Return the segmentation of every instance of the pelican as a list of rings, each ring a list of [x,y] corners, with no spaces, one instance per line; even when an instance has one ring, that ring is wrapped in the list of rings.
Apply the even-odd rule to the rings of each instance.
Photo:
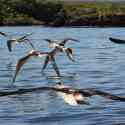
[[[0,36],[1,35],[8,38],[7,43],[8,50],[11,52],[12,50],[12,45],[18,44],[24,42],[28,42],[29,44],[32,48],[33,50],[34,48],[34,46],[27,37],[31,35],[32,35],[32,33],[24,35],[24,36],[17,38],[9,38],[9,36],[5,33],[4,32],[0,32]]]
[[[16,69],[15,74],[12,81],[14,84],[17,75],[18,75],[19,72],[22,66],[32,57],[47,57],[45,61],[44,68],[44,70],[47,65],[49,61],[50,62],[51,62],[53,67],[57,74],[57,76],[60,76],[60,74],[59,70],[55,61],[55,59],[54,55],[48,52],[43,52],[32,50],[28,52],[28,54],[20,59],[19,60],[16,65]]]
[[[64,39],[58,43],[57,42],[59,41],[47,39],[42,39],[48,42],[49,43],[49,47],[57,50],[60,52],[62,52],[66,53],[66,54],[71,61],[74,62],[75,60],[73,58],[73,52],[71,48],[69,48],[65,47],[65,45],[68,41],[72,41],[79,42],[78,40],[71,38],[66,38]]]

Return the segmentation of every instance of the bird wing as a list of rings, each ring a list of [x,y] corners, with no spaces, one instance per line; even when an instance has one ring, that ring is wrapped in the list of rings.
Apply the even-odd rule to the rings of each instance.
[[[20,61],[17,62],[15,74],[13,78],[13,81],[12,82],[14,83],[17,75],[18,75],[19,72],[21,68],[27,61],[32,55],[33,57],[33,54],[28,54],[28,55],[18,60]]]
[[[125,101],[125,97],[122,97],[114,95],[113,94],[102,91],[98,90],[90,89],[86,90],[84,90],[79,93],[83,94],[85,96],[91,96],[98,95],[112,100]]]
[[[42,68],[42,72],[43,72],[45,68],[46,68],[49,61],[49,55],[47,55],[45,59],[44,64]]]
[[[34,33],[29,33],[31,34],[27,34],[17,39],[17,41],[21,41],[20,42],[24,40],[29,36],[33,34]]]
[[[12,50],[12,42],[13,44],[14,40],[7,40],[7,46],[9,51],[11,52]]]
[[[51,42],[53,41],[49,39],[42,39],[50,43]]]
[[[62,76],[60,74],[60,73],[59,69],[56,63],[54,56],[51,56],[51,62],[54,69],[57,74],[58,77]]]
[[[0,35],[1,35],[5,37],[9,36],[5,33],[0,31]]]
[[[27,41],[29,43],[33,50],[34,49],[36,48],[34,46],[29,39],[27,37],[33,34],[34,33],[29,33],[31,34],[27,34],[17,39],[18,42],[22,42]]]
[[[65,52],[69,59],[70,60],[73,62],[75,62],[75,60],[73,58],[72,49],[71,48],[67,48],[65,51]]]
[[[32,48],[33,49],[35,50],[35,48],[31,41],[29,39],[25,39],[25,41],[27,41]]]
[[[80,41],[72,38],[66,38],[61,42],[58,44],[64,46],[66,43],[67,42],[70,40],[73,41],[78,42]]]

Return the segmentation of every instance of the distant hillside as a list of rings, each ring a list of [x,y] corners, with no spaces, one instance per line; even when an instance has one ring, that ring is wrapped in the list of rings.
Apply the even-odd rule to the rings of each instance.
[[[125,2],[125,0],[60,0],[58,1],[62,1],[69,2],[67,1],[74,2]]]
[[[62,0],[11,0],[1,0],[0,5],[0,25],[36,25],[57,26],[125,26],[125,2],[107,2],[100,0],[96,0],[100,2],[93,2],[94,0],[77,0],[77,3],[76,0],[63,0],[63,2],[61,2]],[[117,0],[113,0],[111,1],[115,1]],[[89,1],[90,1],[92,2],[88,2]],[[69,4],[66,3],[68,2]]]

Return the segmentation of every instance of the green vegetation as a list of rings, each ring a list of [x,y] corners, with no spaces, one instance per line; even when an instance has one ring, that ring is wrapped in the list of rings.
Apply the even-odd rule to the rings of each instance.
[[[125,26],[125,3],[123,2],[116,3],[108,2],[72,2],[74,3],[67,2],[63,2],[52,0],[1,0],[0,5],[0,25],[34,25],[41,24],[45,25],[58,26],[79,26],[83,25],[100,26]]]

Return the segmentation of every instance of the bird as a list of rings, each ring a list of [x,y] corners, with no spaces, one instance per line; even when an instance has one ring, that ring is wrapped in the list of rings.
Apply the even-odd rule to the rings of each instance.
[[[18,74],[22,66],[32,57],[47,57],[45,61],[44,68],[45,67],[47,67],[45,65],[47,65],[49,61],[50,62],[51,62],[53,67],[57,74],[57,76],[60,76],[60,74],[57,64],[56,64],[54,55],[50,54],[52,53],[46,52],[37,51],[33,50],[30,50],[27,55],[19,59],[16,65],[16,70],[13,78],[12,83],[14,83],[16,79],[16,77]]]
[[[62,52],[66,53],[66,54],[70,61],[71,59],[72,62],[76,62],[75,61],[73,57],[73,50],[70,48],[65,47],[65,44],[69,41],[73,41],[78,42],[80,41],[72,38],[66,38],[64,39],[58,43],[57,42],[59,41],[55,40],[47,39],[42,39],[48,42],[49,43],[49,47],[57,50],[60,52]]]
[[[125,97],[118,96],[110,93],[95,89],[91,88],[86,88],[82,89],[78,88],[74,88],[69,86],[65,86],[64,83],[60,82],[59,82],[54,86],[46,86],[38,87],[22,88],[18,88],[15,90],[10,91],[6,90],[4,91],[0,91],[0,97],[5,96],[19,94],[23,94],[31,92],[40,92],[49,91],[56,92],[57,95],[64,100],[65,103],[71,106],[75,106],[84,105],[84,104],[86,105],[90,105],[90,104],[87,99],[90,97],[97,95],[105,98],[108,99],[112,100],[117,101],[125,102]]]
[[[123,97],[118,96],[114,95],[113,94],[98,90],[90,88],[84,89],[78,89],[72,88],[68,86],[66,86],[60,82],[53,88],[52,89],[57,92],[60,97],[68,104],[72,106],[77,106],[81,104],[83,104],[90,105],[90,104],[87,100],[87,98],[95,95],[101,96],[108,99],[114,100],[121,101],[125,102],[125,98]]]
[[[55,56],[58,52],[58,50],[56,49],[51,50],[53,51],[48,52],[48,54],[45,58],[45,59],[42,69],[42,73],[43,73],[47,66],[50,61],[51,61],[52,64],[54,69],[55,70],[58,77],[61,77],[61,75],[58,67],[55,60]]]
[[[117,44],[125,44],[125,40],[117,39],[119,38],[114,38],[110,37],[109,40]]]
[[[89,104],[86,100],[85,102],[86,98],[85,100],[86,97],[83,96],[78,92],[74,89],[69,87],[70,86],[65,86],[64,84],[60,83],[58,83],[55,87],[55,91],[57,92],[58,96],[62,98],[66,103],[73,106],[77,106],[79,104]]]
[[[17,38],[12,38],[14,37],[10,38],[9,37],[6,33],[2,32],[0,32],[0,36],[1,35],[8,38],[7,42],[7,46],[10,53],[12,50],[12,45],[19,44],[19,43],[28,42],[29,44],[32,48],[33,49],[35,49],[34,45],[33,45],[29,39],[27,37],[31,35],[32,35],[32,33],[24,35],[24,36]]]

